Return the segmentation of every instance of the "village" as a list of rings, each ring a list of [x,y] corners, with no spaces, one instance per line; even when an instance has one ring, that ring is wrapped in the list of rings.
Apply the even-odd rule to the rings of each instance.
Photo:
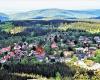
[[[79,38],[77,40],[73,39],[69,39],[67,38],[68,34],[65,32],[57,32],[55,33],[49,34],[45,36],[43,36],[43,41],[34,41],[33,43],[29,43],[25,41],[26,42],[14,43],[14,44],[7,47],[1,49],[0,52],[0,63],[9,63],[13,58],[13,61],[18,62],[20,62],[23,58],[28,57],[28,58],[31,57],[35,57],[37,61],[42,62],[50,63],[61,62],[70,62],[73,58],[77,58],[76,59],[74,63],[76,65],[78,65],[84,68],[86,68],[92,70],[100,70],[100,63],[99,65],[100,59],[99,62],[96,62],[90,59],[96,56],[97,49],[98,51],[100,48],[100,36],[89,37],[85,36],[79,36]],[[86,60],[87,64],[86,64],[84,60]]]
[[[100,80],[100,0],[1,0],[0,3],[0,80]]]

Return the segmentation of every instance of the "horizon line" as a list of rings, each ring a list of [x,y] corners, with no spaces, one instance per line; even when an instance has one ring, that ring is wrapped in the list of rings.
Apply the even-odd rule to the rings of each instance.
[[[43,8],[41,9],[36,9],[24,11],[23,10],[17,11],[14,12],[10,10],[11,11],[0,11],[0,13],[9,14],[14,14],[27,12],[35,11],[42,10],[47,10],[45,9],[50,10],[51,9],[51,10],[55,9],[56,11],[56,9],[61,10],[68,10],[72,11],[70,10],[75,11],[81,11],[94,10],[100,10],[100,9],[96,8],[98,9],[68,9],[56,8]]]

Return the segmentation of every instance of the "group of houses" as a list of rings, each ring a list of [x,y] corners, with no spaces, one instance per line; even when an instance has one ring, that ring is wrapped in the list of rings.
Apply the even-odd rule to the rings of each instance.
[[[4,54],[5,55],[0,58],[0,63],[3,63],[7,61],[11,58],[12,58],[13,56],[14,60],[19,60],[25,56],[34,56],[39,59],[39,60],[44,58],[45,54],[44,50],[41,45],[37,44],[39,45],[29,44],[26,42],[22,43],[14,43],[14,45],[6,47],[7,48],[2,48],[0,51],[0,56]],[[30,52],[27,51],[30,50]]]
[[[50,34],[44,37],[45,38],[44,40],[46,45],[49,41],[50,42],[50,46],[51,50],[54,50],[54,52],[54,53],[59,54],[55,51],[55,49],[59,48],[57,49],[61,50],[60,54],[58,59],[57,55],[56,57],[55,54],[51,55],[47,55],[49,54],[45,51],[44,47],[45,46],[39,43],[32,43],[30,44],[26,42],[19,43],[15,43],[12,45],[5,48],[2,48],[0,51],[0,55],[5,54],[4,56],[0,57],[0,63],[3,63],[7,61],[11,58],[13,57],[15,60],[19,60],[25,56],[32,56],[36,57],[37,60],[42,61],[46,58],[47,62],[49,61],[53,62],[58,61],[62,61],[63,58],[69,61],[72,57],[73,55],[78,57],[79,60],[86,59],[90,57],[96,56],[95,55],[95,51],[100,48],[100,36],[96,36],[92,38],[91,37],[81,36],[76,40],[70,40],[67,38],[65,37],[68,37],[64,34],[54,33],[56,34]],[[63,47],[67,45],[68,47],[64,49],[60,48],[62,49],[60,49],[58,45],[60,41],[60,44],[61,42],[60,47]],[[81,44],[81,46],[75,47],[79,44]]]

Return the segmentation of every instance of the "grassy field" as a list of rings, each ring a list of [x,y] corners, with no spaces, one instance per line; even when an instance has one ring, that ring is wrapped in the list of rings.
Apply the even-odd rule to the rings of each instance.
[[[99,33],[100,31],[100,23],[95,23],[81,22],[75,22],[77,23],[65,24],[67,23],[63,24],[60,24],[59,28],[58,29],[67,31],[65,30],[69,29],[75,29],[78,30],[76,29],[86,31],[93,34],[94,33]]]

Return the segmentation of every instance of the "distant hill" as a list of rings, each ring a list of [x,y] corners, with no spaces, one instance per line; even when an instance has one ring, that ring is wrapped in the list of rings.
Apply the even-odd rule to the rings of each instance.
[[[40,10],[34,10],[26,12],[21,13],[11,14],[7,15],[3,13],[0,13],[0,21],[15,20],[59,20],[74,19],[100,19],[100,9],[88,10],[70,10],[56,9],[42,9]]]
[[[9,20],[9,16],[3,13],[0,13],[0,21],[8,21]]]
[[[100,16],[100,10],[99,9],[97,10],[70,10],[56,9],[44,9],[40,10],[36,10],[20,13],[18,13],[10,15],[11,20],[20,20],[35,19],[48,19],[46,20],[51,19],[82,19],[86,18],[84,19],[91,18],[95,18]]]
[[[93,19],[100,19],[100,16],[96,17],[90,18]]]

